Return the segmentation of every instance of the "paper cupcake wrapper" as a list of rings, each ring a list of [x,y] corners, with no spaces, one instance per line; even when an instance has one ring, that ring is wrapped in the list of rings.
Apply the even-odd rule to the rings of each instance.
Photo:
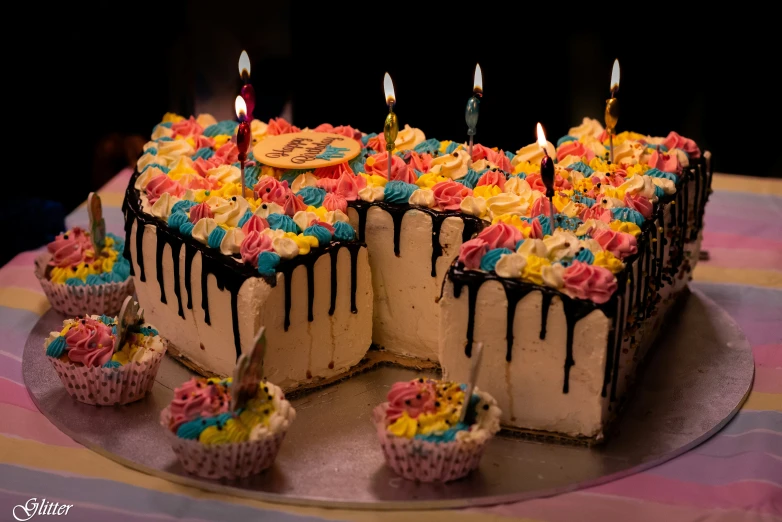
[[[64,362],[57,358],[47,357],[56,371],[66,390],[75,399],[86,404],[103,406],[124,405],[142,399],[153,387],[157,373],[165,353],[161,352],[151,359],[141,363],[131,362],[117,368],[89,367],[68,362]]]
[[[177,436],[168,429],[169,410],[167,406],[161,413],[161,423],[166,432],[175,454],[183,467],[187,472],[203,478],[232,480],[246,477],[257,474],[272,466],[286,434],[287,430],[283,429],[258,440],[223,444],[203,444],[196,440],[184,439]],[[289,408],[289,412],[293,412],[293,408]]]
[[[447,482],[462,478],[478,467],[486,444],[490,437],[479,440],[461,441],[438,443],[411,438],[398,437],[388,432],[385,423],[387,402],[374,408],[373,415],[378,437],[388,466],[396,473],[406,479],[422,482]]]
[[[118,314],[126,297],[134,292],[133,278],[129,277],[126,281],[119,283],[106,283],[98,285],[71,286],[52,282],[46,278],[46,269],[51,257],[50,252],[44,252],[35,259],[35,274],[53,309],[68,316],[91,315],[101,315],[114,316]]]

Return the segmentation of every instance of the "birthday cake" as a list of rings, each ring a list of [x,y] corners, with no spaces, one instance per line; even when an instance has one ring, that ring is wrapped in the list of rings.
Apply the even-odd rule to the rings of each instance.
[[[465,381],[473,341],[486,345],[478,386],[498,399],[505,425],[593,439],[601,436],[611,405],[620,398],[674,298],[684,286],[697,259],[703,210],[710,186],[710,168],[694,142],[673,133],[662,139],[626,132],[614,136],[614,163],[606,161],[608,136],[598,122],[586,119],[555,145],[528,145],[512,153],[476,144],[470,152],[464,144],[427,138],[421,130],[405,126],[388,154],[383,136],[327,125],[301,130],[281,119],[251,123],[254,148],[244,167],[245,191],[235,141],[236,121],[217,121],[207,115],[187,119],[169,114],[155,127],[127,190],[125,256],[130,260],[138,296],[148,318],[160,327],[179,354],[207,374],[229,375],[238,355],[248,349],[258,328],[265,325],[271,351],[266,355],[265,376],[287,390],[344,374],[363,359],[371,342],[403,364],[440,363],[448,380]],[[547,199],[539,165],[545,154],[557,159],[553,198]]]

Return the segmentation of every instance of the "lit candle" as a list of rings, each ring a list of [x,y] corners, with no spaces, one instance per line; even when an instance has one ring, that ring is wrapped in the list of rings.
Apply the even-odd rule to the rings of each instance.
[[[384,136],[386,143],[386,149],[388,157],[388,165],[387,178],[391,180],[392,156],[392,152],[395,146],[395,142],[398,132],[398,123],[396,114],[392,111],[396,101],[394,87],[390,75],[386,72],[384,78],[384,92],[389,111],[384,124]]]
[[[244,83],[243,87],[241,88],[240,95],[244,99],[246,106],[246,112],[248,120],[252,120],[255,104],[255,94],[254,89],[250,81],[251,64],[247,52],[243,50],[240,56],[238,64],[240,75]]]
[[[544,156],[541,161],[541,178],[546,188],[546,195],[549,199],[551,218],[551,232],[553,233],[556,227],[555,214],[553,202],[555,172],[553,159],[549,157],[546,146],[547,142],[542,126],[539,122],[537,125],[537,140],[538,144],[544,152]]]
[[[619,111],[619,104],[615,94],[618,92],[620,76],[620,69],[618,59],[615,59],[612,70],[610,90],[611,94],[611,98],[606,101],[605,113],[604,117],[607,131],[609,135],[610,149],[610,161],[614,162],[613,135],[618,121]]]
[[[252,141],[252,137],[250,119],[247,114],[247,109],[245,101],[242,96],[237,96],[235,103],[236,114],[240,121],[237,131],[237,136],[236,141],[239,152],[238,157],[240,161],[241,171],[241,184],[242,188],[241,195],[245,198],[245,164],[249,148]]]
[[[469,161],[472,162],[472,156],[474,137],[478,120],[479,113],[480,99],[483,94],[482,72],[479,64],[476,65],[474,76],[474,86],[473,90],[474,94],[467,102],[465,113],[465,117],[468,128],[469,144]]]

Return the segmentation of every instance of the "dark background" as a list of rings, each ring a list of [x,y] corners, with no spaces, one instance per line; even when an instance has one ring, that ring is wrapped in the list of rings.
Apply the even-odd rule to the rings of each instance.
[[[535,122],[542,122],[552,142],[587,115],[601,120],[614,57],[621,62],[620,128],[659,136],[675,130],[713,152],[715,171],[769,177],[782,175],[778,133],[780,109],[773,73],[779,49],[771,31],[732,19],[706,21],[700,14],[681,12],[673,5],[628,14],[617,6],[609,17],[603,13],[612,3],[538,8],[525,3],[517,8],[483,2],[459,6],[388,3],[394,10],[387,15],[382,4],[280,2],[209,3],[116,4],[114,12],[91,9],[89,16],[78,16],[68,9],[37,16],[33,44],[16,45],[9,58],[19,72],[9,86],[16,92],[10,109],[19,113],[15,131],[27,157],[43,159],[26,175],[13,177],[23,194],[1,208],[3,220],[19,220],[30,225],[5,242],[1,263],[20,250],[37,247],[62,229],[62,218],[123,167],[132,164],[164,112],[210,112],[219,119],[232,117],[234,99],[240,87],[236,60],[244,48],[252,60],[252,81],[259,99],[254,117],[266,120],[286,112],[298,127],[346,123],[365,132],[381,132],[386,109],[382,89],[383,72],[389,71],[395,83],[400,123],[422,128],[429,138],[465,140],[464,106],[471,92],[475,62],[482,64],[485,91],[476,141],[512,151],[535,141]]]

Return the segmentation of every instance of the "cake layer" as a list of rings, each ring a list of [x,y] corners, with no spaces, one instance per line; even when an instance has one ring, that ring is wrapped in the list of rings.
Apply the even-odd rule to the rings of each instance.
[[[435,361],[438,355],[439,298],[443,280],[462,243],[486,224],[482,220],[456,212],[437,212],[425,208],[379,202],[369,203],[359,201],[351,203],[348,214],[360,240],[367,242],[374,294],[373,343],[394,354]]]
[[[362,359],[371,343],[372,327],[372,285],[366,246],[358,242],[335,242],[284,262],[274,276],[264,277],[231,257],[212,251],[192,238],[183,236],[162,221],[141,212],[132,179],[126,200],[126,255],[130,257],[139,302],[150,322],[166,325],[166,335],[175,349],[195,365],[211,373],[226,376],[232,373],[238,355],[249,349],[259,328],[266,326],[267,351],[265,358],[265,376],[285,389],[290,389],[343,373]]]
[[[573,298],[553,289],[480,271],[465,270],[456,265],[449,270],[440,302],[440,361],[447,379],[468,379],[473,343],[481,341],[484,350],[478,385],[496,398],[503,413],[502,423],[511,427],[552,432],[593,439],[601,438],[607,423],[617,409],[611,405],[624,397],[637,369],[662,325],[666,313],[688,282],[699,255],[703,212],[710,186],[711,172],[708,161],[702,161],[686,170],[674,196],[656,205],[654,219],[645,223],[638,245],[638,253],[627,260],[627,267],[617,275],[618,289],[606,303],[600,304]]]

